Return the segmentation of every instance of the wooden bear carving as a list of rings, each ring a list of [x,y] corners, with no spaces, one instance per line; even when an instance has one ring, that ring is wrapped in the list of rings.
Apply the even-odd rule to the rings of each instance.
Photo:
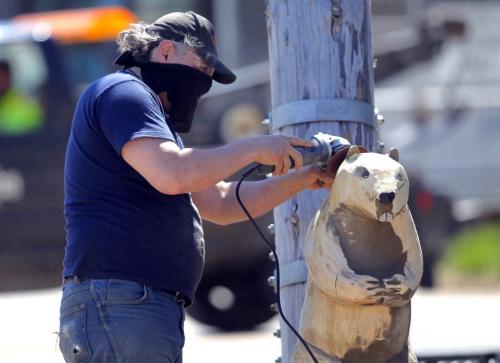
[[[309,272],[299,332],[309,344],[320,362],[365,363],[399,363],[418,362],[408,346],[411,309],[410,300],[419,285],[422,273],[422,256],[418,236],[407,204],[409,189],[409,182],[405,171],[399,162],[397,150],[391,150],[390,154],[362,153],[355,147],[351,147],[337,174],[335,182],[326,201],[311,222],[305,244],[305,256]],[[301,343],[297,343],[292,359],[294,363],[312,361]]]

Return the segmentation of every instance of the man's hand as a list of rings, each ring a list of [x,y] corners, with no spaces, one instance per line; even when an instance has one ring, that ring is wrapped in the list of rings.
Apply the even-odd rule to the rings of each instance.
[[[291,146],[292,144],[307,147],[311,145],[307,140],[270,136],[261,136],[253,138],[246,138],[239,141],[246,149],[248,154],[253,153],[257,150],[261,151],[260,159],[252,160],[270,165],[273,157],[277,160],[289,159],[291,154],[296,153],[295,163],[299,166],[285,175],[247,183],[243,185],[241,192],[242,199],[253,217],[257,217],[262,215],[297,193],[307,189],[315,190],[322,188],[328,189],[332,186],[334,179],[314,165],[300,168],[302,164],[301,154]],[[236,182],[229,183],[221,182],[215,186],[203,191],[192,194],[194,201],[204,218],[214,223],[225,225],[245,220],[246,216],[242,211],[235,197]],[[289,165],[279,171],[282,173],[289,168]]]
[[[303,163],[302,156],[299,151],[294,148],[294,146],[309,147],[313,146],[312,142],[301,138],[281,136],[256,136],[245,140],[255,152],[255,158],[256,162],[267,165],[274,165],[275,169],[272,176],[279,176],[287,174],[291,168],[291,160],[294,160],[294,169],[290,173],[290,177],[300,181],[301,186],[300,190],[307,189],[316,190],[322,188],[328,189],[332,186],[334,179],[325,172],[321,171],[317,166],[309,166],[302,169]]]
[[[293,146],[309,147],[313,145],[310,141],[301,138],[281,136],[256,136],[245,140],[249,145],[255,156],[255,161],[261,164],[269,165],[273,165],[275,169],[272,176],[278,176],[287,174],[291,167],[291,161],[293,159],[296,169],[300,169],[303,164],[302,155]]]
[[[303,182],[303,189],[317,190],[322,188],[329,189],[333,186],[334,178],[329,175],[325,172],[320,170],[316,165],[311,165],[296,171],[297,177],[301,178]]]

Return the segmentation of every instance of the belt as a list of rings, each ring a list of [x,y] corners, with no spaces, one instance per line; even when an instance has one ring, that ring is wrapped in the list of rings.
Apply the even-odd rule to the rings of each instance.
[[[175,297],[177,301],[178,300],[183,300],[186,305],[190,305],[190,301],[186,296],[186,295],[181,292],[167,289],[163,288],[157,288],[153,287],[153,289],[163,292]],[[64,277],[63,281],[63,285],[66,285],[72,282],[78,282],[89,280],[91,279],[87,277],[77,276],[67,276],[69,277]]]
[[[186,304],[184,305],[189,305],[189,300],[184,294],[180,292],[162,288],[155,288],[155,289],[173,296],[179,301],[179,300],[184,302]]]

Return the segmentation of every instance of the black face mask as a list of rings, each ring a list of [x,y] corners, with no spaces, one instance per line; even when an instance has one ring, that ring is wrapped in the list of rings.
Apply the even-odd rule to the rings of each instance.
[[[157,94],[166,91],[170,107],[169,113],[170,124],[176,132],[184,133],[190,131],[194,114],[199,98],[210,90],[212,83],[212,78],[200,71],[189,66],[178,64],[165,64],[152,62],[137,64],[141,69],[141,74],[144,82]]]

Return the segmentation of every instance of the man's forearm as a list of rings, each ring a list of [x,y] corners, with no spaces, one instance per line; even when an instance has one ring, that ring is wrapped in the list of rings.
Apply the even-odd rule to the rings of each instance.
[[[252,217],[259,217],[299,192],[304,189],[304,180],[298,173],[292,172],[287,175],[279,177],[275,177],[259,181],[248,182],[244,182],[240,189],[240,193],[241,199]],[[229,224],[238,222],[248,219],[237,202],[236,193],[236,188],[237,182],[233,182],[228,184],[227,188],[224,193],[223,201],[220,212],[218,216],[219,219],[218,224]]]
[[[171,174],[182,178],[182,182],[176,183],[182,187],[177,193],[194,192],[203,190],[234,174],[255,160],[255,156],[246,152],[244,143],[237,142],[220,147],[211,149],[182,149],[179,153],[175,173]],[[166,164],[165,167],[171,167],[171,165]]]
[[[244,138],[227,145],[211,149],[181,149],[172,141],[147,137],[134,139],[123,146],[121,153],[124,160],[140,174],[156,189],[165,194],[179,194],[204,190],[225,179],[252,162],[258,162],[276,167],[275,175],[287,174],[292,159],[297,166],[302,163],[301,154],[291,145],[302,146],[310,146],[310,142],[302,139],[279,136],[256,136]]]

